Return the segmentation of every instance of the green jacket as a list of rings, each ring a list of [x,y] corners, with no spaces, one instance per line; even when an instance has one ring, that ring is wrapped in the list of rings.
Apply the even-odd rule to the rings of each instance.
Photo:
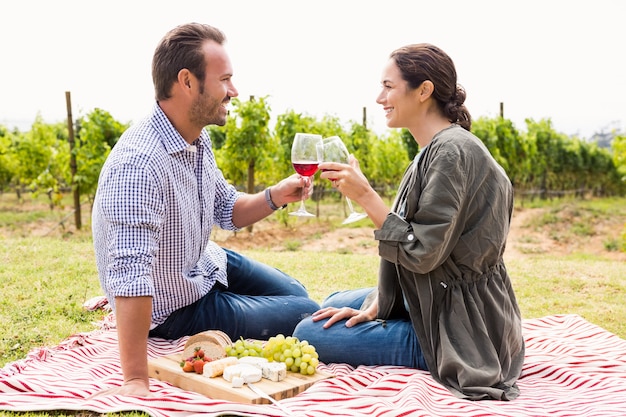
[[[521,373],[525,351],[519,307],[503,259],[513,207],[513,189],[508,177],[479,139],[461,127],[454,125],[439,133],[408,168],[401,183],[396,201],[381,229],[375,231],[381,258],[378,292],[379,296],[379,318],[385,319],[406,314],[402,294],[408,303],[409,314],[430,372],[434,378],[458,397],[473,400],[487,399],[512,400],[520,394],[516,382]]]

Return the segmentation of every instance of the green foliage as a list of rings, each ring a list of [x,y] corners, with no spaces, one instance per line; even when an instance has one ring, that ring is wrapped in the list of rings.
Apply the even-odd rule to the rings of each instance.
[[[272,130],[270,123],[270,108],[266,97],[247,101],[233,99],[233,110],[224,127],[207,126],[218,164],[227,179],[240,190],[254,192],[294,173],[290,156],[293,139],[297,132],[317,133],[325,137],[339,135],[350,151],[358,160],[361,168],[373,187],[383,195],[394,192],[408,163],[418,152],[419,146],[407,129],[392,129],[380,136],[357,122],[345,127],[337,117],[325,115],[321,119],[291,110],[279,115]],[[601,148],[596,143],[565,135],[554,130],[550,119],[526,121],[526,132],[519,131],[509,119],[482,117],[474,120],[472,130],[506,171],[514,186],[518,197],[530,196],[530,205],[537,195],[543,200],[574,193],[577,197],[622,195],[626,194],[626,137],[617,135],[613,141],[611,149]],[[39,116],[28,133],[10,132],[0,125],[0,192],[13,188],[19,196],[24,191],[48,194],[51,206],[59,204],[58,193],[77,183],[81,193],[91,200],[95,192],[99,172],[106,157],[127,126],[116,121],[105,111],[98,109],[77,121],[77,144],[74,150],[77,159],[78,171],[73,183],[70,177],[66,124],[45,125]],[[318,202],[329,188],[328,183],[317,179],[313,199]]]
[[[537,151],[535,160],[531,168],[531,177],[537,179],[539,187],[542,193],[542,197],[545,198],[548,189],[553,189],[556,178],[556,172],[558,172],[558,161],[559,157],[558,152],[562,139],[552,128],[551,120],[543,120],[536,122],[531,119],[527,119],[526,122],[528,129],[528,139],[533,142]]]
[[[622,182],[626,183],[626,136],[622,135],[617,135],[613,140],[612,146],[613,160],[614,164],[616,167],[619,177]]]
[[[14,138],[14,134],[10,133],[4,126],[0,126],[0,192],[6,191],[10,187],[13,180],[16,175],[18,163],[17,159],[13,157],[12,150],[12,146],[15,140]]]
[[[486,145],[494,157],[505,169],[519,194],[530,194],[532,199],[537,193],[542,199],[571,192],[580,197],[590,194],[598,196],[615,195],[623,195],[625,188],[620,182],[611,154],[608,150],[598,147],[597,143],[585,141],[575,137],[569,137],[554,130],[549,119],[537,121],[526,119],[527,133],[519,133],[508,120],[500,118],[495,119],[479,118],[473,124],[473,131]]]
[[[43,193],[48,195],[51,208],[59,203],[62,189],[70,183],[69,160],[69,146],[67,140],[67,132],[64,124],[60,123],[49,125],[44,123],[39,115],[32,126],[30,131],[16,137],[11,147],[11,153],[17,162],[15,173],[15,186],[19,191],[30,190],[36,195]]]
[[[409,160],[413,160],[419,151],[419,145],[408,129],[401,129],[400,134],[402,142],[406,150]]]
[[[74,151],[77,163],[77,172],[73,182],[78,186],[81,195],[86,195],[91,202],[95,196],[99,174],[103,165],[111,150],[128,126],[117,121],[106,111],[100,109],[96,109],[80,119],[77,123],[77,145]]]
[[[208,132],[211,139],[212,147],[214,150],[218,150],[222,148],[226,140],[226,135],[225,128],[220,126],[210,125],[205,128]]]
[[[277,176],[272,172],[279,159],[278,154],[278,145],[271,133],[269,128],[270,114],[270,109],[265,98],[256,99],[252,98],[246,103],[236,98],[232,100],[233,108],[233,116],[229,117],[224,128],[225,139],[221,147],[215,152],[218,163],[226,178],[235,184],[241,184],[246,181],[245,191],[253,193],[257,182],[256,173],[260,174],[258,180],[262,182],[270,182]]]
[[[395,191],[410,161],[408,157],[408,153],[403,149],[403,144],[405,137],[401,131],[393,130],[388,135],[382,137],[377,140],[372,142],[372,150],[371,154],[375,156],[370,162],[369,167],[369,173],[365,175],[371,179],[372,184],[378,191],[382,195],[389,195]]]
[[[346,145],[355,158],[359,160],[360,168],[367,177],[370,177],[371,173],[371,169],[373,162],[377,157],[372,151],[373,144],[376,139],[376,135],[359,123],[353,122],[350,130],[349,137],[345,139]]]
[[[521,136],[510,120],[501,118],[491,118],[482,117],[475,120],[472,124],[472,132],[481,139],[495,159],[506,171],[512,183],[516,186],[523,188],[527,186],[532,176],[532,162],[536,156],[536,148],[533,143],[525,137]]]

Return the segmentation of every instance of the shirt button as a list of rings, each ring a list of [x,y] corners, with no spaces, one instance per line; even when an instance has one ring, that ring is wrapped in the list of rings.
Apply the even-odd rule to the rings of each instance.
[[[413,234],[409,234],[407,238],[410,242],[411,241],[414,240],[414,236]]]

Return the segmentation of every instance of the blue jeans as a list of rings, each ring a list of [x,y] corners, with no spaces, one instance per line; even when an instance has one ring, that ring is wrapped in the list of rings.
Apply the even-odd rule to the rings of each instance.
[[[306,340],[316,348],[321,362],[326,363],[346,363],[354,367],[361,365],[390,365],[405,366],[417,369],[428,370],[418,341],[410,320],[396,319],[384,321],[372,321],[360,323],[350,328],[345,326],[345,320],[336,323],[326,330],[322,327],[326,320],[315,322],[309,317],[303,320],[297,325],[293,335],[300,340]],[[343,291],[332,294],[323,302],[322,307],[350,307],[359,309],[367,295],[371,292],[373,288]]]
[[[189,306],[180,309],[171,314],[165,322],[150,331],[150,336],[171,339],[175,339],[209,330],[222,330],[234,341],[241,337],[264,340],[278,334],[291,335],[297,323],[319,309],[319,305],[308,297],[306,289],[300,282],[279,270],[244,256],[231,250],[225,249],[227,256],[227,266],[228,288],[218,284],[205,296]]]

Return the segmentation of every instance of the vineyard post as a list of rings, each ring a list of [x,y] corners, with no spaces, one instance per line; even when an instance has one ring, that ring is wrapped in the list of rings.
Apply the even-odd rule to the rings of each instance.
[[[364,106],[362,109],[362,124],[365,130],[367,130],[367,108]]]
[[[70,91],[65,92],[66,97],[67,113],[68,139],[70,150],[70,167],[72,182],[73,197],[74,205],[75,225],[78,230],[80,230],[82,226],[81,217],[80,196],[79,185],[76,183],[75,178],[77,171],[76,155],[74,151],[75,145],[75,141],[74,134]]]

